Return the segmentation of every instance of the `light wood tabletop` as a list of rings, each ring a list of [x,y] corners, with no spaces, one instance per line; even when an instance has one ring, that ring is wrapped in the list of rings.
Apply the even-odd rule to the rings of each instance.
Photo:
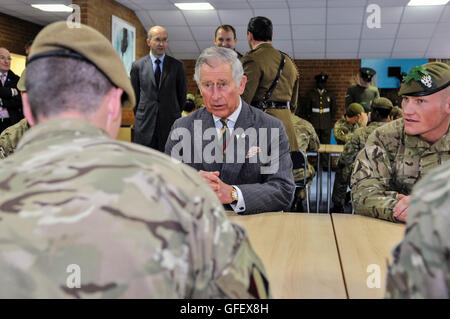
[[[238,215],[233,212],[226,212],[231,220],[247,229],[251,244],[264,263],[268,275],[273,298],[346,298],[346,293],[330,216],[326,214],[278,213],[266,213],[254,215]]]
[[[350,299],[371,298],[384,298],[387,270],[387,261],[392,262],[392,249],[403,239],[405,228],[405,224],[397,224],[390,222],[360,215],[340,214],[332,214],[332,218],[341,260],[343,270],[348,293]],[[379,278],[380,288],[375,287]],[[376,276],[379,272],[380,276]]]
[[[344,145],[341,145],[327,144],[325,148],[326,152],[329,153],[337,153],[341,154],[342,153],[344,149]]]

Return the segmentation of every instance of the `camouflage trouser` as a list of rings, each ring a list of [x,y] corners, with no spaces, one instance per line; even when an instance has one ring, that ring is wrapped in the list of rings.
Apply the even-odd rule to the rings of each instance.
[[[315,169],[312,165],[308,163],[307,168],[306,177],[307,185],[310,186],[314,177],[315,173]],[[304,169],[296,169],[298,170],[293,170],[294,180],[297,181],[295,182],[302,181],[304,176],[303,173]],[[306,191],[304,188],[299,191],[298,192],[297,198],[302,200],[306,198]]]
[[[349,186],[349,182],[350,182],[349,178],[345,178],[345,176],[350,176],[350,174],[348,174],[348,170],[351,170],[351,168],[345,167],[340,167],[338,166],[336,170],[335,180],[334,182],[332,195],[332,199],[333,203],[338,203],[344,206],[346,197],[347,187]]]

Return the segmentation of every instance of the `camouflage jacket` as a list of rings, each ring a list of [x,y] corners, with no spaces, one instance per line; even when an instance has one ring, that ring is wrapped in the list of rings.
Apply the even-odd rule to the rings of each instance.
[[[26,131],[28,130],[29,126],[27,121],[25,118],[20,121],[4,130],[0,135],[0,159],[6,158],[8,156],[13,153],[19,141]]]
[[[429,174],[414,187],[409,206],[405,236],[403,240],[394,251],[394,261],[388,272],[386,292],[386,298],[439,298],[446,299],[450,298],[450,231],[450,162]]]
[[[333,133],[336,140],[337,144],[344,144],[349,140],[352,133],[358,128],[362,127],[362,125],[358,122],[354,124],[346,120],[344,116],[335,123],[334,127],[334,131]]]
[[[293,114],[291,114],[294,127],[299,148],[301,150],[306,154],[308,152],[316,152],[320,146],[320,142],[318,137],[313,126],[307,121]],[[308,162],[306,176],[309,183],[311,183],[315,173],[314,167]],[[302,180],[304,175],[304,169],[298,169],[293,171],[295,181]]]
[[[409,195],[415,183],[432,169],[450,160],[450,136],[448,132],[438,141],[431,145],[417,136],[405,134],[403,119],[398,119],[375,130],[369,137],[365,147],[357,156],[351,179],[351,187],[354,208],[357,213],[387,220],[394,221],[393,209],[398,200],[397,194]]]
[[[245,230],[229,221],[218,198],[196,171],[158,152],[139,145],[113,140],[97,127],[81,119],[53,119],[31,128],[20,141],[16,152],[0,162],[0,298],[246,298],[270,296],[264,268],[248,241]]]
[[[345,180],[349,183],[354,162],[358,153],[363,149],[370,134],[376,129],[386,123],[384,122],[371,122],[368,126],[359,128],[354,131],[349,140],[345,145],[343,153],[340,156],[338,162],[338,167],[342,170],[343,180]]]

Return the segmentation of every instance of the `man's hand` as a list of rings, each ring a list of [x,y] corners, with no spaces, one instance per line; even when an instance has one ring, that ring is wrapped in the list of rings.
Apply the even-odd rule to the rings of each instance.
[[[406,222],[407,214],[408,206],[409,208],[410,197],[402,194],[398,194],[399,202],[395,205],[393,210],[394,212],[393,216],[399,221]]]
[[[222,204],[228,204],[232,202],[233,200],[231,195],[233,188],[232,186],[227,184],[220,180],[219,176],[220,172],[217,171],[211,172],[200,170],[199,173],[213,190],[216,194]]]
[[[368,117],[367,113],[364,112],[360,114],[360,122],[362,126],[367,126],[368,121]]]

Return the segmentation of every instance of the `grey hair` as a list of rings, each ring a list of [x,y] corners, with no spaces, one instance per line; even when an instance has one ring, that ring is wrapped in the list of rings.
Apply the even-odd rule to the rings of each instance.
[[[200,85],[200,71],[201,67],[205,64],[210,65],[211,62],[215,60],[230,64],[232,72],[232,76],[235,81],[237,86],[240,86],[244,73],[242,64],[238,58],[237,53],[233,50],[228,48],[220,47],[211,47],[206,49],[201,53],[196,62],[195,68],[194,79]]]

